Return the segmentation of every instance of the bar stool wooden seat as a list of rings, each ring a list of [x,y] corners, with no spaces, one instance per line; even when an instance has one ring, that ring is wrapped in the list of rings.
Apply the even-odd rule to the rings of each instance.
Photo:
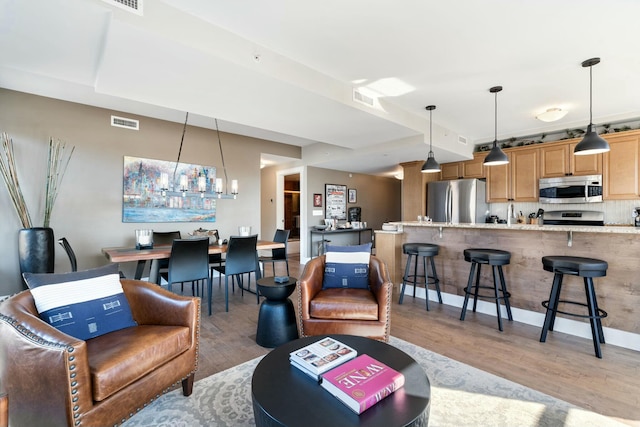
[[[509,299],[510,297],[505,281],[502,266],[510,264],[511,252],[496,249],[474,248],[464,250],[464,256],[466,262],[472,262],[468,281],[465,291],[465,297],[460,318],[464,322],[469,297],[473,294],[473,312],[476,312],[477,302],[477,298],[490,299],[495,300],[499,330],[503,331],[500,303],[503,299],[509,321],[513,320]],[[481,266],[486,263],[492,267],[493,277],[493,286],[480,286],[480,280]],[[481,295],[479,289],[490,289],[493,291],[492,295],[487,294]],[[475,272],[475,287],[473,282]]]
[[[602,358],[600,345],[605,343],[601,319],[607,317],[607,313],[598,306],[593,280],[593,277],[605,277],[608,266],[606,261],[592,258],[565,256],[546,256],[542,258],[543,270],[555,273],[551,289],[549,300],[543,301],[542,305],[546,308],[546,314],[539,342],[545,342],[548,331],[553,331],[555,321],[557,313],[582,318],[588,318],[590,322],[595,353],[596,357]],[[565,300],[560,299],[564,274],[583,277],[586,297],[586,303],[577,301]],[[589,314],[583,314],[559,310],[559,304],[571,304],[586,307]]]
[[[415,299],[416,293],[416,287],[423,284],[425,288],[426,310],[429,311],[429,301],[428,288],[429,284],[433,284],[437,293],[439,303],[442,304],[442,300],[440,288],[434,260],[434,258],[439,252],[439,246],[435,244],[425,243],[405,243],[403,246],[403,253],[407,255],[407,261],[403,278],[399,299],[399,304],[402,304],[406,286],[409,281],[413,286],[413,296]],[[418,266],[422,261],[423,269],[423,274],[418,274]],[[428,260],[431,268],[431,275],[428,274],[428,264]],[[414,268],[412,275],[411,269],[412,259]]]

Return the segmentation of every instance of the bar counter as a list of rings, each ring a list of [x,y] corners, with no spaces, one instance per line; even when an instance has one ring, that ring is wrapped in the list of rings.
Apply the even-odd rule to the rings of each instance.
[[[544,311],[541,302],[548,299],[554,274],[543,271],[541,257],[549,255],[561,255],[597,258],[608,262],[607,276],[594,279],[599,306],[610,314],[603,321],[608,342],[625,341],[613,344],[640,350],[640,317],[637,313],[640,309],[640,229],[632,226],[582,226],[507,224],[458,224],[414,222],[391,222],[399,227],[399,231],[376,231],[376,252],[388,265],[395,285],[401,283],[407,257],[401,253],[402,244],[419,242],[439,244],[440,248],[439,255],[434,258],[442,292],[448,294],[445,303],[461,306],[471,264],[464,261],[463,250],[469,248],[494,248],[511,252],[511,262],[504,269],[511,304],[518,312],[517,321],[541,325]],[[581,278],[566,275],[561,299],[584,300],[584,286]],[[484,267],[482,271],[482,280],[491,281],[491,269]],[[587,329],[585,335],[590,338],[589,324],[582,321]]]

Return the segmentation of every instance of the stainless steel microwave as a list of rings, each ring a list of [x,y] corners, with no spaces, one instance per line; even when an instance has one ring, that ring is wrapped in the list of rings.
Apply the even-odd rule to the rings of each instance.
[[[543,178],[539,180],[539,203],[590,203],[603,201],[602,194],[602,175],[590,175],[588,176],[570,176],[551,178]]]

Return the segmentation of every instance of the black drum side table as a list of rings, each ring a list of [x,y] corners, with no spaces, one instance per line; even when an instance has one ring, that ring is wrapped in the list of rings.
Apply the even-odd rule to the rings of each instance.
[[[259,294],[266,298],[262,303],[260,307],[257,329],[256,340],[257,344],[264,347],[273,348],[298,338],[298,334],[294,306],[289,297],[295,289],[297,279],[290,276],[288,281],[283,283],[276,283],[273,277],[264,277],[257,280],[257,287]]]

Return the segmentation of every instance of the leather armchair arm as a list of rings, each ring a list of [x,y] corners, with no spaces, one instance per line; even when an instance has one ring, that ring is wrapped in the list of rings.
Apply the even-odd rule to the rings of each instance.
[[[137,280],[121,279],[122,286],[130,306],[134,318],[138,324],[184,326],[189,327],[192,331],[196,329],[200,316],[199,299],[194,297],[184,297],[168,291],[155,284]]]
[[[15,421],[21,421],[25,425],[73,425],[77,416],[93,407],[92,390],[86,343],[61,332],[39,318],[30,291],[23,291],[0,304],[0,357],[4,360],[19,360],[19,363],[0,363],[0,376],[3,380],[3,388],[10,394],[12,414],[11,418]],[[24,404],[35,401],[41,402],[38,412]]]
[[[315,258],[306,263],[302,276],[297,283],[299,298],[299,311],[301,319],[310,319],[309,308],[310,301],[314,298],[316,294],[322,290],[322,286],[324,273],[325,255]]]
[[[388,321],[390,313],[393,284],[392,284],[386,264],[380,259],[372,255],[370,259],[369,282],[370,290],[375,296],[378,303],[379,312],[378,313],[378,319],[381,321]]]

